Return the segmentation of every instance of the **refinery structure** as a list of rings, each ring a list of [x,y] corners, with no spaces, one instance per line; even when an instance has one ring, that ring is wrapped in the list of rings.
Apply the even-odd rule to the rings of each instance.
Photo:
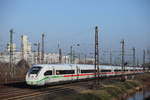
[[[23,59],[27,61],[30,64],[37,64],[42,63],[42,47],[40,42],[32,44],[29,40],[28,36],[27,35],[23,35],[20,37],[21,45],[20,43],[21,47],[20,50],[15,49],[17,48],[17,47],[15,43],[12,43],[8,42],[6,46],[4,51],[0,53],[0,62],[4,62],[9,63],[10,59],[9,60],[10,56],[10,48],[11,48],[13,53],[12,60],[13,58],[13,63],[15,63],[15,64],[19,62],[19,61]],[[73,63],[85,62],[85,59],[83,59],[83,61],[77,57],[72,58],[73,62],[71,60],[72,56],[71,58],[70,54],[63,55],[61,51],[60,52],[61,48],[60,50],[59,48],[58,53],[44,53],[43,63],[51,64],[52,63],[54,64],[59,63],[63,63],[68,64],[72,62]],[[88,60],[93,61],[95,60],[91,58],[90,58],[86,58],[87,62]],[[35,46],[36,49],[33,50],[33,46]]]
[[[88,53],[82,53],[82,51],[75,52],[75,47],[76,47],[80,48],[80,44],[72,44],[70,47],[70,51],[68,52],[63,52],[58,43],[58,47],[56,51],[55,49],[55,52],[45,52],[44,42],[45,38],[43,37],[45,37],[44,33],[42,33],[40,42],[39,40],[35,43],[31,43],[27,35],[21,35],[20,38],[20,49],[18,49],[19,46],[14,43],[16,42],[13,42],[13,31],[11,28],[10,33],[10,41],[7,42],[7,44],[5,44],[5,50],[1,51],[0,54],[0,62],[10,63],[10,66],[12,63],[17,64],[19,61],[24,60],[29,64],[31,65],[34,64],[68,64],[94,64],[95,58],[94,59],[94,54],[92,51]],[[121,50],[117,51],[109,50],[102,50],[102,49],[96,52],[100,52],[100,57],[98,57],[101,64],[110,65],[120,65],[124,63],[128,64],[129,66],[133,66],[138,65],[136,66],[141,66],[141,63],[145,63],[148,62],[146,54],[148,54],[148,49],[146,53],[145,49],[143,52],[143,61],[139,62],[139,58],[136,55],[136,51],[134,47],[130,50],[126,51],[128,54],[127,56],[125,53],[125,49],[124,47],[125,41],[123,40],[120,42],[121,46]],[[125,57],[127,58],[123,61],[122,59],[126,58]],[[97,56],[99,56],[98,54]]]

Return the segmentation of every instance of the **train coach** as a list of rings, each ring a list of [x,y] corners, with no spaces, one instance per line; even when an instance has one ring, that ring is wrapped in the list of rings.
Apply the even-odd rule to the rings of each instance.
[[[33,65],[29,70],[26,75],[26,83],[29,85],[35,85],[40,86],[48,84],[53,84],[61,82],[75,81],[79,80],[86,79],[94,78],[95,76],[95,72],[94,65],[75,64],[35,64],[37,65]],[[143,68],[135,67],[126,67],[124,71],[122,73],[121,66],[114,66],[104,65],[100,65],[99,68],[100,69],[99,72],[100,77],[103,77],[108,76],[106,77],[119,75],[126,74],[132,74],[143,73]]]

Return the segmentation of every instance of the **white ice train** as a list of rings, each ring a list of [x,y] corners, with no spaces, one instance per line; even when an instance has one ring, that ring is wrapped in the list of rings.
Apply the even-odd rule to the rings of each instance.
[[[95,77],[95,72],[94,65],[90,65],[76,64],[35,64],[37,65],[33,65],[29,70],[26,75],[26,83],[29,85],[34,85],[41,86],[41,85],[57,83],[61,82],[74,81],[85,79],[91,78]],[[135,67],[126,67],[124,72],[122,72],[121,67],[122,66],[113,66],[105,65],[101,65],[99,66],[100,72],[100,77],[104,77],[105,76],[109,77],[110,76],[114,76],[124,74],[130,74],[143,73],[143,68]]]

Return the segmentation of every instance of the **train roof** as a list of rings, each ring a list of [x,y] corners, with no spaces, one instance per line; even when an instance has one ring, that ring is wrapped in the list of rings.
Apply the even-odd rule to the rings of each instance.
[[[36,64],[32,66],[48,67],[51,68],[55,67],[55,69],[67,69],[65,68],[70,69],[74,69],[78,67],[80,67],[80,69],[94,69],[95,68],[94,65],[84,64]],[[111,69],[116,70],[114,69],[120,70],[123,68],[120,66],[104,65],[99,65],[99,68],[102,69]],[[130,68],[130,70],[135,69],[143,69],[139,67],[131,67],[127,66],[124,68],[129,70]]]
[[[36,64],[32,66],[48,67],[52,67],[51,68],[55,67],[57,69],[58,68],[59,70],[59,68],[63,69],[67,69],[65,68],[70,69],[72,69],[70,68],[74,69],[78,67],[80,67],[80,69],[94,69],[94,65],[82,64]],[[122,68],[121,66],[117,66],[107,65],[100,65],[100,67],[99,65],[100,69],[118,69],[118,70]],[[126,67],[126,69],[132,69],[137,68],[135,69],[140,69],[142,68],[134,67]]]

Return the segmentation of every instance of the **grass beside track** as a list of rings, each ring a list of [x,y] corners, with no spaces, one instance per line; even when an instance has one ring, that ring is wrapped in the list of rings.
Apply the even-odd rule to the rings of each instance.
[[[117,100],[122,98],[120,97],[123,97],[125,93],[133,93],[137,90],[137,86],[139,89],[139,87],[148,86],[146,87],[150,86],[150,80],[149,82],[150,76],[150,74],[147,73],[147,74],[135,76],[137,77],[133,80],[126,80],[125,82],[117,81],[113,81],[110,83],[106,85],[102,85],[104,86],[99,89],[95,90],[90,89],[85,91],[82,91],[78,94],[70,95],[59,98],[56,99],[59,100]]]

